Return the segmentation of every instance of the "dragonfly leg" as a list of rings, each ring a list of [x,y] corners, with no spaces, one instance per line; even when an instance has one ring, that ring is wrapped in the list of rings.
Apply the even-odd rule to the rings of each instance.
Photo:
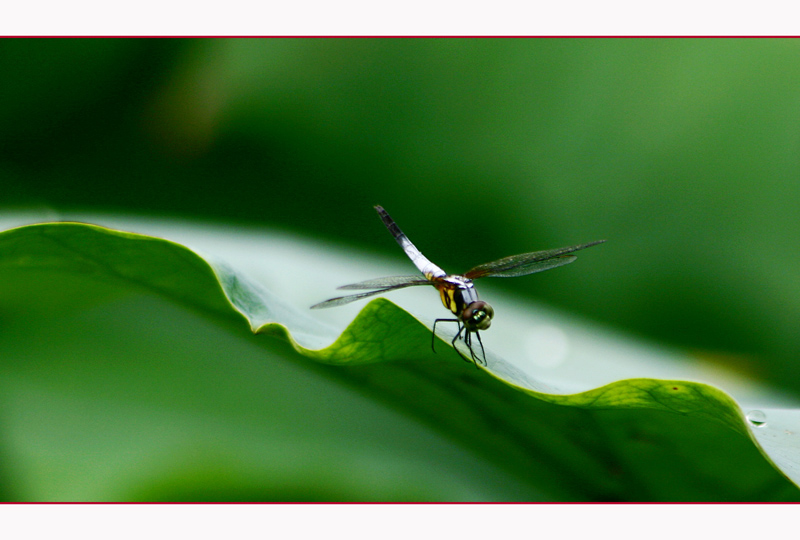
[[[456,322],[458,325],[458,331],[450,343],[456,351],[462,358],[466,362],[474,364],[476,368],[480,365],[485,365],[485,352],[479,335],[478,338],[484,358],[482,361],[477,357],[472,346],[471,332],[463,325],[459,319],[436,319],[433,326],[432,349],[435,353],[435,342],[436,336],[435,332],[436,326],[439,322]],[[470,353],[468,357],[455,344],[461,338],[463,333],[463,339]],[[475,334],[479,333],[476,330]]]
[[[460,321],[456,320],[459,326],[458,331],[451,342],[451,344],[458,354],[466,361],[471,363],[472,362],[467,356],[462,353],[456,345],[456,343],[461,336],[461,334],[465,331],[466,327],[461,324]],[[466,336],[470,335],[467,331]]]
[[[434,353],[435,353],[436,325],[440,322],[454,322],[458,323],[460,328],[460,321],[457,319],[435,319],[432,332],[432,349]],[[459,335],[461,330],[459,327]]]
[[[470,361],[477,369],[479,362],[474,351],[472,344],[472,333],[474,332],[467,331],[464,337],[464,341],[467,346],[470,353],[470,357],[471,357]],[[477,331],[473,333],[477,334]]]
[[[466,326],[464,326],[459,329],[459,332],[452,342],[453,347],[466,362],[471,363],[477,368],[479,363],[476,358],[472,345],[472,340],[470,331],[466,329]],[[456,341],[459,337],[463,330],[464,334],[463,340],[468,349],[470,353],[470,356],[465,355],[455,344]]]
[[[475,334],[481,347],[483,361],[482,362],[483,365],[487,365],[486,359],[485,356],[485,350],[481,340],[479,332],[476,331]],[[475,358],[474,355],[473,358]]]

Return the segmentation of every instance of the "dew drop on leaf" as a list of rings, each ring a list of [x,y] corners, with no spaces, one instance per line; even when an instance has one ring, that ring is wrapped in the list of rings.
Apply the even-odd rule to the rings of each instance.
[[[758,427],[762,427],[766,426],[767,419],[765,413],[759,410],[754,410],[747,413],[746,418],[753,426]]]

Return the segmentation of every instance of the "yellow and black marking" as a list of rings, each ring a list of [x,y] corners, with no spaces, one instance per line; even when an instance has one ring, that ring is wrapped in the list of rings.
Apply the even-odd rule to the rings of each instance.
[[[441,300],[445,308],[446,308],[454,314],[460,317],[463,311],[464,305],[464,301],[461,288],[454,284],[441,280],[434,280],[434,283],[440,294]]]
[[[605,242],[602,240],[563,248],[519,254],[476,266],[461,275],[449,275],[423,255],[400,229],[382,206],[374,206],[384,224],[408,257],[425,278],[414,276],[392,276],[364,281],[339,287],[343,289],[375,289],[368,291],[332,298],[314,305],[311,309],[344,305],[356,300],[407,287],[433,285],[439,291],[442,304],[456,317],[451,319],[436,319],[433,326],[432,347],[434,347],[436,335],[436,325],[441,322],[455,322],[458,326],[458,331],[450,343],[466,361],[486,365],[485,353],[479,331],[489,329],[495,312],[487,302],[480,300],[472,281],[484,277],[517,277],[547,270],[573,262],[577,257],[571,253]],[[469,351],[468,357],[455,344],[461,338]],[[472,341],[473,333],[480,345],[481,355],[476,355]]]

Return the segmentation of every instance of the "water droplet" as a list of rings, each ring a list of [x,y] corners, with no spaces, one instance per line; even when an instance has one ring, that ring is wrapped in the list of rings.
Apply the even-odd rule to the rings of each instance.
[[[747,413],[746,418],[753,426],[758,427],[765,427],[767,422],[767,418],[764,412],[758,410],[754,410]]]

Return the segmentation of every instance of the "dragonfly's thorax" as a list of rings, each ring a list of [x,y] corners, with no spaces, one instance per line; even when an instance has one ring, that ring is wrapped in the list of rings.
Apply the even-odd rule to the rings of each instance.
[[[443,305],[455,315],[460,316],[465,306],[473,302],[478,300],[477,292],[471,280],[466,279],[460,276],[448,275],[443,277],[433,280],[436,287],[439,291]]]
[[[339,287],[343,289],[372,290],[336,297],[314,305],[312,309],[337,306],[386,292],[413,286],[433,285],[440,293],[442,303],[457,318],[435,319],[432,340],[436,335],[436,322],[459,322],[458,331],[450,343],[455,347],[457,339],[462,339],[469,350],[470,358],[458,351],[464,359],[479,363],[472,346],[473,334],[479,343],[486,363],[479,331],[489,329],[494,314],[493,307],[479,299],[472,280],[485,277],[516,277],[546,270],[567,264],[575,260],[573,252],[604,242],[599,241],[559,249],[526,253],[507,257],[473,267],[462,275],[450,275],[426,258],[413,244],[381,206],[374,207],[389,231],[423,276],[392,276],[364,281]]]
[[[443,305],[455,315],[472,331],[485,329],[489,327],[493,311],[491,306],[479,300],[477,292],[471,280],[459,275],[448,275],[433,282],[439,291]]]

